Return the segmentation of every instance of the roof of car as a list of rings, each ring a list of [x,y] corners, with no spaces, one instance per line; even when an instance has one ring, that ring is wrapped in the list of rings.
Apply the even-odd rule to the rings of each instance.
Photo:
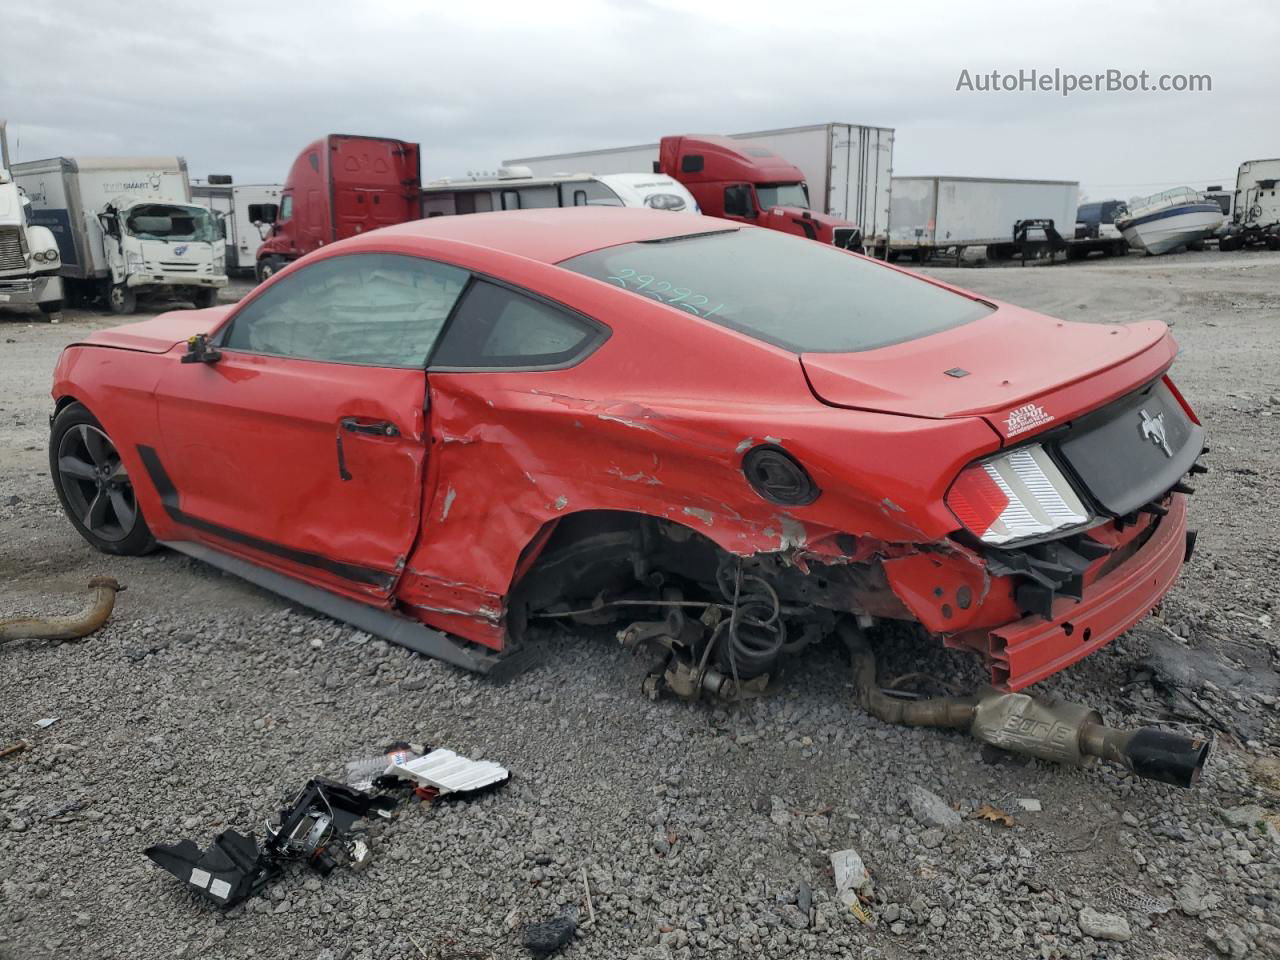
[[[488,247],[531,259],[554,263],[595,250],[619,244],[735,229],[734,225],[720,219],[697,215],[646,209],[589,207],[555,208],[434,217],[386,227],[368,236],[441,238]]]

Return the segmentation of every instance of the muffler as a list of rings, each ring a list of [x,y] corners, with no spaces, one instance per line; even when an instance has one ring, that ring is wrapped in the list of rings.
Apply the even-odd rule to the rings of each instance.
[[[1100,758],[1121,765],[1139,777],[1188,788],[1198,782],[1211,748],[1211,741],[1188,737],[1151,727],[1127,731],[1106,726],[1097,710],[1052,698],[1034,697],[1025,693],[1007,693],[988,687],[968,696],[905,700],[884,693],[877,684],[874,654],[857,626],[844,620],[836,629],[851,653],[858,704],[881,721],[908,725],[963,729],[981,741],[1009,751],[1059,763],[1083,765]]]
[[[75,615],[40,618],[17,618],[0,621],[0,643],[21,639],[39,639],[60,640],[75,639],[86,636],[100,628],[112,613],[116,595],[123,587],[112,577],[99,576],[91,579],[88,586],[93,592],[93,599],[83,611]]]

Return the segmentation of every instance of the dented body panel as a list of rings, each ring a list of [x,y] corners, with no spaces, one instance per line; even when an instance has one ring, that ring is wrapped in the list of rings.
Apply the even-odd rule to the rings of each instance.
[[[555,264],[610,245],[723,229],[723,222],[645,211],[525,211],[434,220],[376,231],[320,250],[263,284],[236,307],[170,314],[94,335],[64,351],[55,374],[54,398],[89,406],[118,445],[152,532],[160,541],[198,543],[500,652],[519,645],[526,618],[551,608],[555,591],[598,602],[588,571],[613,562],[643,583],[680,581],[687,590],[713,590],[725,563],[746,564],[785,607],[919,622],[927,633],[980,654],[1007,690],[1033,683],[1104,644],[1147,612],[1172,583],[1186,512],[1178,493],[1168,511],[1092,522],[1088,568],[1071,581],[1083,597],[1057,596],[1049,617],[1028,615],[1014,550],[999,559],[965,532],[946,498],[958,475],[977,460],[1053,432],[1162,376],[1176,349],[1162,323],[1118,327],[1062,323],[1001,303],[989,317],[912,341],[853,354],[798,354]],[[608,329],[586,358],[557,369],[402,369],[225,352],[213,363],[181,363],[187,337],[206,332],[214,344],[245,306],[310,263],[360,252],[395,253],[439,261],[568,307]],[[800,466],[818,493],[803,502],[781,504],[761,494],[744,466],[749,453],[777,449]],[[578,572],[566,581],[549,576],[547,566]],[[1063,624],[1089,620],[1074,640]]]

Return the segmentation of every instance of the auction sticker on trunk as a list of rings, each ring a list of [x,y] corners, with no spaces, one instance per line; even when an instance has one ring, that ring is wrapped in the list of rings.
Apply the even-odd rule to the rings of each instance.
[[[1040,406],[1034,403],[1028,403],[1009,412],[1006,421],[1006,437],[1012,437],[1045,425],[1055,420],[1055,417],[1049,414]]]

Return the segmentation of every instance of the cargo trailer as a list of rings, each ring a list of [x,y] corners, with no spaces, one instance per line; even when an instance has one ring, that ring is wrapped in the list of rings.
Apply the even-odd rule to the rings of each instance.
[[[1027,180],[961,177],[893,177],[890,216],[890,257],[912,254],[918,261],[943,250],[959,252],[974,246],[986,247],[989,258],[1009,258],[1017,250],[1013,237],[1020,221],[1052,221],[1052,227],[1062,238],[1074,236],[1079,186],[1076,181]]]

